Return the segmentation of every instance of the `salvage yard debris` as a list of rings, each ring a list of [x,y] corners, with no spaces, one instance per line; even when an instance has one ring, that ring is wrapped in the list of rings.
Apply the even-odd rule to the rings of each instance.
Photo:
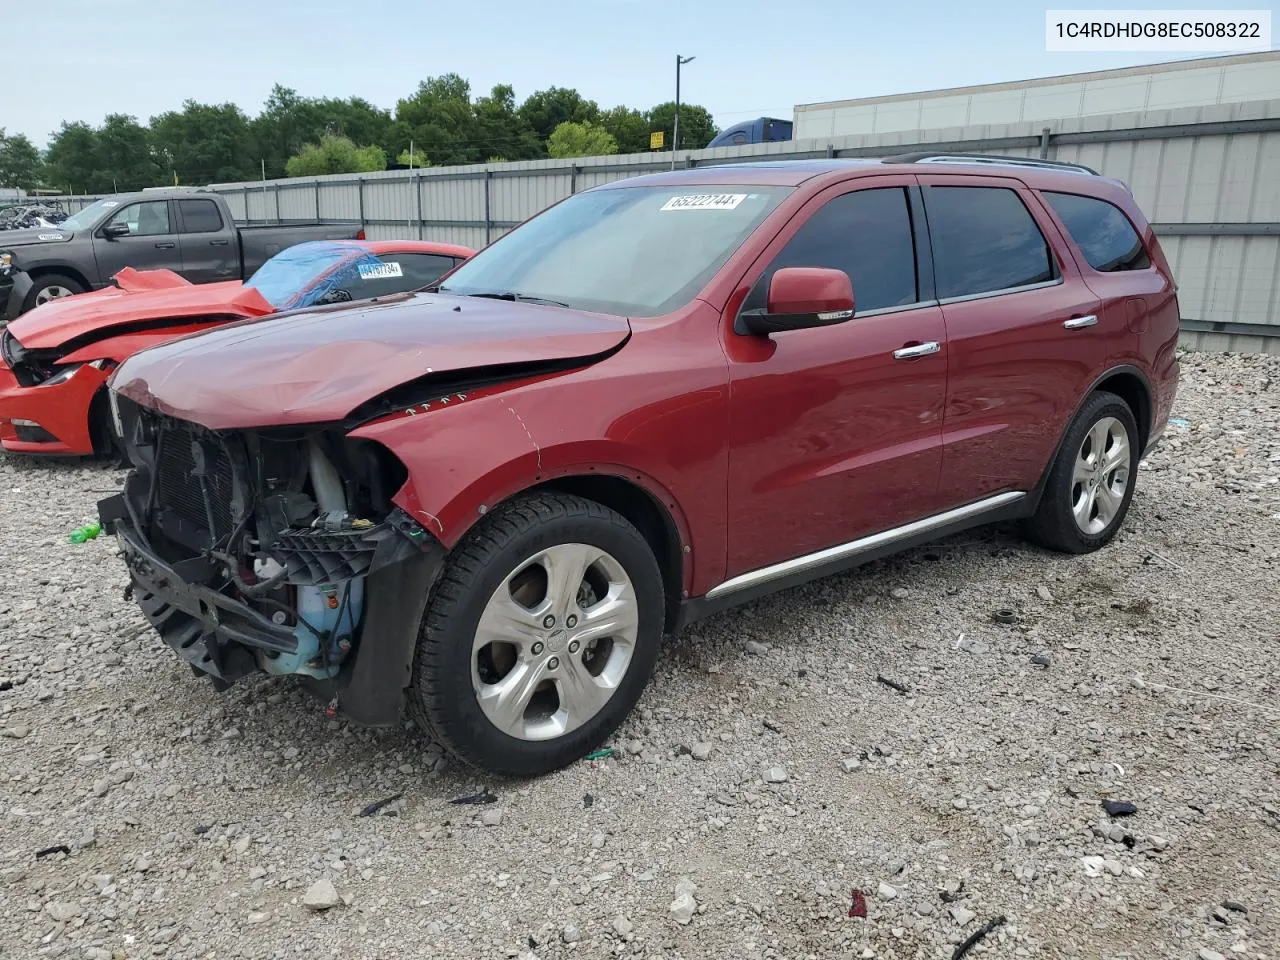
[[[1006,916],[1000,915],[985,924],[958,946],[952,955],[952,960],[961,960],[974,946],[999,927],[1006,923]]]
[[[1137,813],[1137,809],[1136,805],[1128,801],[1120,801],[1107,799],[1102,801],[1102,805],[1107,814],[1113,817],[1129,816]]]

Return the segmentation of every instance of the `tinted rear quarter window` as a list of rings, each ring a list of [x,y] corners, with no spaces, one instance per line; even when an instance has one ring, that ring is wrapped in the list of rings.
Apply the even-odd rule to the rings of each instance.
[[[202,233],[217,232],[222,229],[222,219],[216,204],[210,200],[201,199],[197,200],[178,200],[184,233]]]
[[[1054,280],[1057,275],[1056,265],[1048,244],[1022,200],[1014,190],[1001,187],[968,187],[932,186],[925,191],[935,265],[937,296],[942,299],[989,293]]]
[[[900,188],[875,188],[855,191],[833,198],[815,212],[798,230],[771,264],[744,305],[746,309],[764,307],[769,280],[775,270],[785,267],[823,267],[841,270],[849,276],[853,290],[857,313],[914,303],[918,301],[915,255],[906,191]]]
[[[1043,196],[1059,217],[1090,266],[1100,272],[1110,272],[1145,269],[1150,266],[1150,259],[1139,235],[1126,215],[1110,202],[1096,198],[1064,193],[1044,192]]]

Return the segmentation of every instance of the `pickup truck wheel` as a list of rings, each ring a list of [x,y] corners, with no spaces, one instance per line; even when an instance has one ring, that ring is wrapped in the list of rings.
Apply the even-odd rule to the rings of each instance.
[[[1122,524],[1133,497],[1139,459],[1138,432],[1134,415],[1122,398],[1101,390],[1088,400],[1073,423],[1052,468],[1039,507],[1028,525],[1031,538],[1042,545],[1057,551],[1077,554],[1091,552],[1109,543]]]
[[[653,670],[663,631],[665,599],[662,579],[654,554],[641,534],[619,514],[597,503],[565,494],[541,494],[518,499],[490,514],[452,553],[427,605],[419,638],[409,699],[411,716],[460,760],[494,775],[535,776],[563,767],[601,744],[634,708]]]
[[[44,274],[33,279],[33,285],[23,303],[23,312],[27,311],[43,304],[53,299],[78,294],[84,292],[84,287],[76,281],[63,275],[55,274]]]

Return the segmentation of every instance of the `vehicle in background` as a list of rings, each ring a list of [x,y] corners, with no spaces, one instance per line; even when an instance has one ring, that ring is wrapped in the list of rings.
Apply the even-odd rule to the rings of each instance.
[[[474,253],[466,247],[422,241],[310,241],[288,248],[267,261],[250,280],[196,285],[168,270],[137,271],[127,267],[116,275],[114,287],[50,301],[16,319],[0,335],[0,448],[9,453],[57,455],[114,454],[113,435],[104,384],[113,368],[132,354],[147,347],[237,321],[317,305],[365,300],[415,290],[434,282]]]
[[[99,503],[100,520],[117,537],[140,608],[174,652],[221,688],[255,671],[309,677],[333,709],[362,724],[395,726],[405,703],[416,724],[466,762],[492,773],[529,776],[574,762],[610,736],[638,700],[659,655],[661,635],[721,609],[983,523],[1021,519],[1035,541],[1068,554],[1098,551],[1124,523],[1144,457],[1165,428],[1178,386],[1179,305],[1168,261],[1129,189],[1084,167],[1031,160],[914,155],[875,161],[821,159],[708,166],[622,180],[573,195],[504,235],[426,292],[378,304],[301,311],[267,323],[250,322],[141,352],[115,370],[109,393],[133,467],[120,494]]]
[[[57,225],[0,233],[0,324],[50,299],[103,288],[125,266],[139,270],[168,269],[196,284],[248,279],[265,261],[283,249],[308,240],[365,238],[359,222],[292,222],[278,225],[236,226],[224,196],[212,192],[179,188],[151,189],[100,199]]]
[[[708,147],[736,146],[759,143],[788,141],[792,139],[793,121],[765,117],[761,117],[754,120],[743,122],[730,127],[719,134],[709,143]]]
[[[58,201],[29,201],[0,208],[0,231],[56,227],[66,220],[67,214]]]

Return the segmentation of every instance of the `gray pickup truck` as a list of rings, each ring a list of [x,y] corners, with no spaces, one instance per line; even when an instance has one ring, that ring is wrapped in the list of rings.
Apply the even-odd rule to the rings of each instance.
[[[237,226],[222,195],[197,189],[167,188],[118,195],[98,200],[55,227],[10,231],[0,234],[0,325],[49,299],[106,287],[114,274],[126,266],[142,269],[168,268],[196,284],[249,278],[264,262],[280,250],[303,241],[327,239],[365,239],[360,222],[293,221],[277,225]]]

